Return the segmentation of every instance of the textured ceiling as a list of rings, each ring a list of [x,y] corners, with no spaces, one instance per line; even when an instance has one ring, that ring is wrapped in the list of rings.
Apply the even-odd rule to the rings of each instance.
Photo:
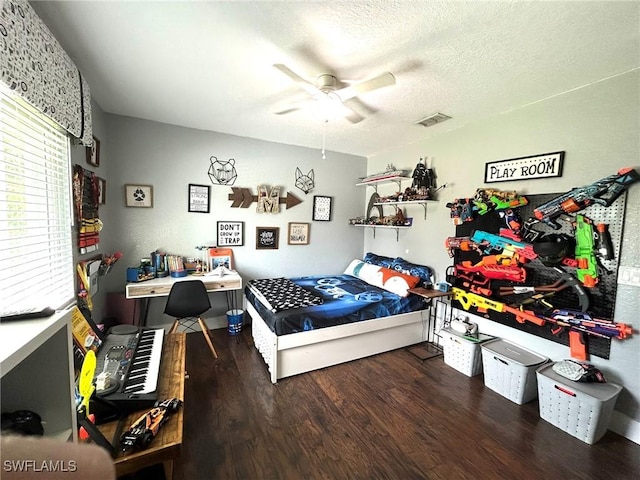
[[[319,149],[326,128],[326,149],[367,156],[469,124],[640,67],[640,1],[499,2],[379,1],[271,2],[244,2],[184,1],[180,2],[66,1],[30,2],[90,82],[93,97],[106,112],[183,126]],[[275,116],[274,110],[306,96],[304,91],[271,65],[281,62],[311,82],[321,73],[331,73],[344,80],[365,80],[386,71],[394,73],[397,84],[361,95],[353,107],[367,118],[354,125],[341,118],[325,123],[310,109]],[[431,128],[413,125],[417,121],[439,111],[454,118]]]

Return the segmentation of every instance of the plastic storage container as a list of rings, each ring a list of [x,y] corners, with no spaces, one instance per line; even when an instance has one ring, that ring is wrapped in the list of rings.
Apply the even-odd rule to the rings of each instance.
[[[540,417],[546,421],[588,444],[592,444],[598,441],[607,431],[615,404],[622,387],[612,383],[590,383],[574,382],[559,375],[552,370],[553,362],[539,368],[536,372],[538,387]]]
[[[504,339],[498,339],[482,345],[482,361],[484,372],[484,382],[487,387],[516,403],[520,405],[531,401],[537,397],[536,369],[550,360],[534,352],[514,344]]]
[[[468,376],[472,377],[482,373],[482,363],[480,349],[480,345],[484,342],[495,338],[480,334],[478,341],[470,340],[447,329],[442,329],[440,333],[442,341],[444,362],[458,371]]]

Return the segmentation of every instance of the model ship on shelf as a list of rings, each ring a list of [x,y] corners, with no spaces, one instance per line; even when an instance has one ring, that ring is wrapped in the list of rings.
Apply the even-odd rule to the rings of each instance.
[[[401,169],[397,169],[393,164],[389,164],[384,172],[374,174],[361,178],[361,183],[374,183],[393,178],[404,177],[408,175],[408,170]]]

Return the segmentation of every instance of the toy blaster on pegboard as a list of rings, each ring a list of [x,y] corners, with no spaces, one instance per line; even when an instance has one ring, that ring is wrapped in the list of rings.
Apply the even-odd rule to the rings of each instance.
[[[520,235],[520,231],[522,227],[522,220],[516,209],[519,207],[529,204],[527,198],[518,194],[514,191],[503,191],[495,189],[484,188],[477,189],[473,197],[457,199],[445,205],[450,209],[450,215],[455,226],[460,225],[466,222],[471,222],[478,217],[481,217],[490,212],[497,212],[505,227],[513,231],[515,235]]]
[[[525,237],[532,242],[539,235],[538,231],[534,230],[533,226],[540,222],[545,224],[554,230],[558,230],[562,227],[556,219],[564,214],[576,213],[583,210],[591,205],[600,205],[604,207],[608,207],[625,192],[630,185],[640,180],[640,176],[635,169],[628,167],[619,170],[617,174],[608,176],[586,186],[575,188],[544,203],[537,206],[533,211],[533,215],[526,223]]]
[[[448,203],[457,234],[446,239],[445,246],[454,264],[447,270],[447,281],[453,285],[453,300],[459,307],[498,322],[571,347],[571,355],[584,361],[590,354],[609,359],[611,338],[622,340],[633,334],[632,326],[613,321],[617,282],[617,272],[626,200],[625,190],[640,179],[634,168],[626,168],[584,187],[575,188],[563,194],[528,195],[526,199],[513,192],[506,192],[514,203],[519,197],[518,205],[509,209],[497,201],[492,208],[483,199],[495,197],[495,191],[478,189],[475,196]],[[505,224],[506,210],[516,210],[519,228],[511,228]]]

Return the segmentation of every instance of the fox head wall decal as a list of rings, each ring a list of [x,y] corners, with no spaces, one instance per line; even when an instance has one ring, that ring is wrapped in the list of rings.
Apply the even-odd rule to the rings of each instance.
[[[299,168],[296,168],[295,177],[295,186],[300,189],[307,195],[315,186],[314,181],[314,171],[312,168],[307,175],[303,174]]]

